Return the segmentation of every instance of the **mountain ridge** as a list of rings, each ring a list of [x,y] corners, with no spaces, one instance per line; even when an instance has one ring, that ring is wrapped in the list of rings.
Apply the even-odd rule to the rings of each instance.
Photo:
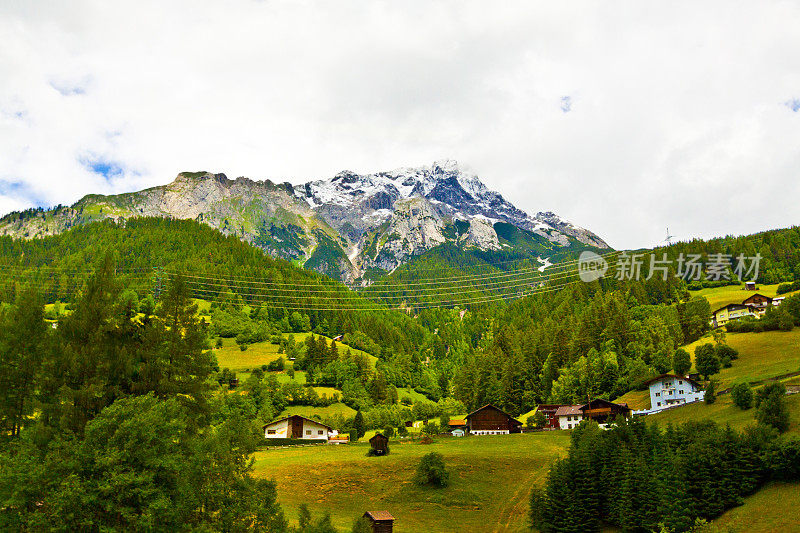
[[[391,171],[361,174],[346,170],[329,179],[314,180],[298,185],[241,177],[231,180],[224,173],[182,172],[172,182],[138,191],[113,195],[88,194],[71,206],[11,213],[0,219],[0,234],[21,238],[34,238],[61,233],[77,225],[110,218],[117,221],[147,216],[198,220],[228,235],[234,235],[274,256],[287,259],[336,279],[365,285],[445,242],[486,251],[517,250],[522,256],[537,257],[554,249],[573,246],[605,249],[609,246],[594,233],[562,219],[550,211],[529,215],[486,186],[477,175],[468,172],[454,160],[443,160],[428,166],[399,168]],[[503,238],[498,224],[509,224],[529,236],[524,247]]]

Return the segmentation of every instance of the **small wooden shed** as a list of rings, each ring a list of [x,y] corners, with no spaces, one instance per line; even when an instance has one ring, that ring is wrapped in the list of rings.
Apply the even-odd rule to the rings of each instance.
[[[373,437],[369,439],[369,442],[375,455],[386,455],[388,452],[388,444],[389,438],[380,433],[376,433]]]
[[[385,511],[366,511],[363,516],[369,520],[371,524],[373,533],[392,533],[394,518],[391,514]]]

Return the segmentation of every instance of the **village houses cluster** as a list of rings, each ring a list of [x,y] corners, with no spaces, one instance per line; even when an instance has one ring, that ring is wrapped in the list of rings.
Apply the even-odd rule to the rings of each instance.
[[[612,421],[618,416],[629,417],[633,411],[624,403],[620,404],[601,399],[594,399],[582,405],[542,404],[536,409],[545,416],[545,426],[541,429],[573,429],[583,420],[590,419],[604,425]],[[468,414],[462,419],[450,419],[449,428],[442,428],[457,437],[468,435],[504,435],[522,432],[523,423],[495,406],[488,404]],[[345,443],[349,441],[349,435],[340,435],[337,430],[316,420],[297,415],[292,415],[278,419],[263,426],[264,436],[269,439],[296,439],[320,442]],[[407,425],[412,426],[415,422],[409,421]]]

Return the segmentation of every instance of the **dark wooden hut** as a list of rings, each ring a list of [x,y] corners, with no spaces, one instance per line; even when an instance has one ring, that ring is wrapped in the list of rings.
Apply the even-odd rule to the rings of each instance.
[[[373,451],[373,455],[381,456],[387,454],[389,449],[388,444],[389,438],[380,433],[376,433],[373,437],[369,439],[369,442]]]
[[[392,533],[394,518],[391,514],[385,511],[366,511],[363,516],[369,520],[371,524],[373,533]]]

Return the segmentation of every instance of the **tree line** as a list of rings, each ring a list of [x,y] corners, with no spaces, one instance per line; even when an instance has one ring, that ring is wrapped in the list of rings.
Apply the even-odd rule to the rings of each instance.
[[[584,422],[573,431],[568,456],[555,462],[550,470],[544,488],[533,490],[530,502],[530,523],[534,529],[544,532],[592,532],[610,526],[626,531],[648,531],[681,532],[691,530],[697,522],[716,518],[727,509],[741,504],[744,497],[753,493],[768,480],[800,481],[800,440],[778,437],[778,431],[767,425],[750,426],[740,433],[709,421],[662,428],[635,418],[629,421],[619,421],[614,429],[604,431],[594,422]]]

